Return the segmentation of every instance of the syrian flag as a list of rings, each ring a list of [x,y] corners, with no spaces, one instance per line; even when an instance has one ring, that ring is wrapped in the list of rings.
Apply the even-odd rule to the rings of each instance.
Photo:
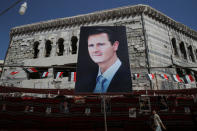
[[[31,73],[35,72],[39,72],[34,68],[27,68],[27,71]]]
[[[153,74],[147,74],[149,80],[153,80],[155,77],[155,75]]]
[[[49,72],[44,72],[42,76],[43,77],[47,77]]]
[[[76,81],[76,72],[71,72],[71,81],[77,82]]]
[[[10,73],[10,75],[14,75],[20,72],[18,71],[14,71]]]
[[[165,74],[161,74],[161,77],[164,79],[168,80],[169,79],[167,75]]]
[[[177,82],[183,82],[180,78],[178,74],[177,75],[173,75],[173,79]]]
[[[56,79],[62,76],[63,72],[57,72]]]
[[[134,74],[133,77],[134,80],[138,79],[140,76],[139,72],[138,74]]]
[[[194,78],[190,75],[185,75],[185,79],[187,82],[188,83],[194,82]]]

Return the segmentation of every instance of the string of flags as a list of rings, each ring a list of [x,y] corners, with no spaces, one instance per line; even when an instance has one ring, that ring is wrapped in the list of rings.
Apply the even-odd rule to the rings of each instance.
[[[73,81],[76,82],[76,72],[70,72],[69,79],[69,81]],[[40,72],[36,69],[34,68],[24,68],[24,70],[30,73],[33,73]],[[55,79],[61,78],[62,77],[64,72],[57,72],[56,75]],[[41,75],[42,78],[47,78],[49,74],[49,72],[41,72],[39,73],[43,73]],[[11,71],[13,72],[8,73],[13,76],[21,72],[17,71]]]
[[[190,83],[194,82],[195,81],[193,77],[191,76],[193,75],[185,75],[183,78],[183,81],[178,74],[174,75],[172,75],[173,80],[176,82],[183,82],[184,79],[185,82]],[[151,80],[155,79],[155,74],[146,74],[146,76],[149,80],[153,81]],[[165,74],[159,74],[161,77],[162,78],[166,80],[169,80],[169,76],[168,76]],[[133,79],[135,80],[139,79],[141,75],[139,74],[133,74]]]
[[[187,83],[191,83],[195,81],[193,77],[191,76],[193,75],[185,75],[184,77],[180,77],[177,73],[175,76],[173,73],[172,77],[175,82],[183,82],[185,81]],[[75,81],[76,83],[76,72],[71,72],[69,77],[69,81]],[[29,72],[30,73],[40,72],[38,70],[32,67],[33,68],[26,68],[25,70]],[[151,79],[151,81],[155,79],[155,75],[157,74],[152,74],[154,73],[150,74],[146,74],[146,76],[150,81]],[[136,80],[140,78],[141,76],[142,78],[142,75],[138,73],[134,73],[133,76],[133,80]],[[57,79],[61,77],[62,77],[64,72],[57,72],[55,79]],[[167,75],[163,73],[164,74],[158,74],[159,75],[165,80],[169,80],[169,76],[167,76]],[[48,77],[49,73],[50,72],[43,72],[41,76],[43,78],[44,78]],[[11,74],[9,75],[15,75],[21,72],[17,71],[13,71],[9,73]]]

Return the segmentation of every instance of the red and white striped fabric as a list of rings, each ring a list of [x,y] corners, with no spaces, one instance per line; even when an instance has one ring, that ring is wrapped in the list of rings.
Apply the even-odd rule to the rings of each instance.
[[[156,77],[155,76],[154,74],[147,74],[149,79],[152,80]]]
[[[183,82],[180,78],[178,74],[177,75],[173,75],[173,79],[177,82]]]
[[[20,72],[18,71],[14,71],[10,73],[10,75],[14,75]]]
[[[194,78],[190,75],[185,75],[185,78],[188,84],[189,83],[194,82]]]
[[[62,76],[63,72],[57,72],[56,79]]]
[[[38,72],[35,68],[34,68],[27,68],[27,71],[31,72],[29,73]]]
[[[138,79],[140,76],[139,72],[138,74],[134,74],[134,80]]]
[[[169,79],[167,75],[165,74],[161,74],[161,77],[164,79],[168,80]]]
[[[77,82],[76,81],[76,72],[71,72],[71,81]]]
[[[43,77],[47,77],[49,72],[44,72],[42,76]]]

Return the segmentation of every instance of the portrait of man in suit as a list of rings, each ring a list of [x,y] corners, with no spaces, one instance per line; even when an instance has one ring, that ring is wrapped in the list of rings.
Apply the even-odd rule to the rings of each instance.
[[[126,31],[125,27],[121,26],[96,26],[94,27],[82,27],[80,34],[79,51],[78,55],[77,74],[77,81],[75,87],[75,92],[79,93],[82,92],[102,93],[115,92],[130,92],[132,84],[131,83],[131,78],[129,65],[128,52],[126,38]]]

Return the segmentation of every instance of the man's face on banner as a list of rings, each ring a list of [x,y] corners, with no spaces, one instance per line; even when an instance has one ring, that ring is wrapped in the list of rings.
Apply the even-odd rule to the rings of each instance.
[[[111,60],[116,53],[116,52],[118,48],[119,42],[116,41],[115,43],[111,43],[109,40],[108,35],[105,33],[102,33],[98,34],[90,35],[88,38],[88,48],[89,54],[91,58],[94,62],[98,64],[100,63],[104,63]]]

